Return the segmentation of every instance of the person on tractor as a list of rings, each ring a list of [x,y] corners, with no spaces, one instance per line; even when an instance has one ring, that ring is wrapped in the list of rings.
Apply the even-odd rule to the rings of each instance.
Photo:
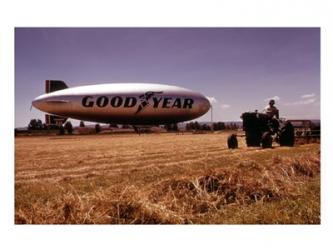
[[[271,118],[274,118],[279,119],[279,110],[274,106],[275,104],[275,100],[271,99],[269,102],[269,105],[265,107],[264,112],[265,113]]]
[[[265,107],[264,112],[268,117],[270,121],[272,129],[272,131],[274,134],[278,132],[279,128],[279,110],[273,105],[275,105],[275,101],[276,100],[272,99],[269,101],[269,105]]]

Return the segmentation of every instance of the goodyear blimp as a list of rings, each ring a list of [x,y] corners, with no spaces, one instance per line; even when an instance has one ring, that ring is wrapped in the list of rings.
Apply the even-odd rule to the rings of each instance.
[[[141,125],[152,125],[176,123],[194,119],[199,117],[206,113],[210,108],[210,101],[203,95],[185,88],[170,85],[147,83],[109,83],[93,85],[88,85],[70,88],[62,81],[54,80],[47,80],[45,83],[45,94],[39,96],[33,100],[32,105],[36,108],[49,114],[47,118],[54,116],[95,122],[106,123]]]

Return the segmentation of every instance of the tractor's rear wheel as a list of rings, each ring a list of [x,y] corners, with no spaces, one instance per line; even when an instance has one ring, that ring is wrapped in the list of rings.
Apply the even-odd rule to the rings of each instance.
[[[279,140],[280,146],[290,146],[290,147],[294,146],[295,138],[294,129],[293,125],[289,122],[284,125],[286,126],[283,126],[280,133],[279,134]]]

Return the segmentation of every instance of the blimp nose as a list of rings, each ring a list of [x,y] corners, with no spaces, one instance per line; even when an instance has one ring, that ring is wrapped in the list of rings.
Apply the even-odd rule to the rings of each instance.
[[[47,97],[44,93],[44,95],[41,95],[35,98],[32,102],[32,106],[44,112],[48,112],[49,107],[47,106],[49,106],[47,102],[48,98],[48,95]]]
[[[32,102],[32,106],[35,107],[35,108],[40,110],[43,111],[43,107],[45,102],[44,98],[39,97],[35,98]]]
[[[211,106],[210,102],[206,97],[202,97],[202,98],[199,105],[199,111],[201,114],[205,114],[209,110]]]
[[[72,107],[70,100],[65,96],[54,96],[47,94],[45,94],[38,97],[32,101],[32,105],[36,108],[43,112],[55,114],[62,115],[71,111],[71,107]]]

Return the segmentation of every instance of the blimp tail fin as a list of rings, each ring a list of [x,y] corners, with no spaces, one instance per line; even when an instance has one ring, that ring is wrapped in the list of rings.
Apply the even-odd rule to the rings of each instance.
[[[46,80],[45,83],[45,93],[48,93],[64,89],[68,88],[68,87],[65,82],[58,80]]]

